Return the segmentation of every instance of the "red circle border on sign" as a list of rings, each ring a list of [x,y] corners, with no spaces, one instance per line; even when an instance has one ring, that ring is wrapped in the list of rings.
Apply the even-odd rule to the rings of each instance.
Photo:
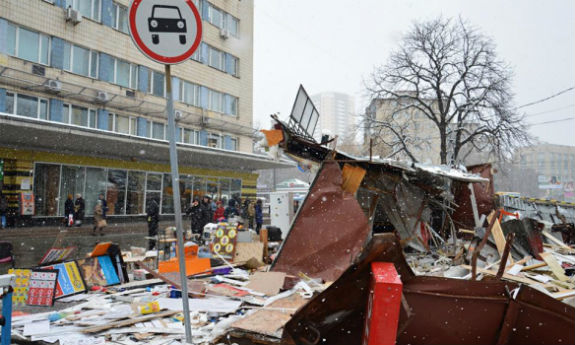
[[[129,22],[130,33],[133,40],[136,45],[143,53],[156,62],[167,64],[175,64],[180,63],[190,58],[197,49],[201,41],[202,35],[202,20],[197,9],[191,0],[185,0],[186,4],[191,8],[196,20],[196,28],[197,28],[195,41],[190,49],[181,55],[173,57],[166,57],[155,53],[148,48],[143,42],[136,28],[135,20],[137,9],[143,0],[133,0],[133,1],[130,7]]]

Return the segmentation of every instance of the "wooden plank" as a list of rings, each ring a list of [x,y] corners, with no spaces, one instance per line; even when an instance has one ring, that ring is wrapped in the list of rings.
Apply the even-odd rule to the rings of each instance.
[[[531,256],[527,256],[520,260],[519,260],[513,264],[506,266],[505,271],[506,272],[510,269],[515,265],[523,265],[532,258]],[[524,266],[521,270],[523,271],[525,268]]]
[[[547,263],[545,262],[541,263],[540,263],[532,265],[526,266],[523,269],[522,267],[522,271],[526,271],[542,267],[547,266]]]
[[[109,329],[114,328],[118,328],[132,325],[138,323],[166,317],[174,315],[181,311],[177,311],[170,310],[161,312],[143,317],[132,319],[128,319],[126,320],[109,323],[105,325],[90,327],[82,330],[83,333],[95,333],[103,331]]]
[[[546,231],[542,231],[542,234],[548,239],[552,242],[564,249],[570,251],[574,251],[574,249],[566,245],[561,241],[554,237],[553,235]]]
[[[495,242],[500,257],[502,257],[504,252],[506,243],[505,236],[503,233],[501,226],[498,220],[495,220],[491,233]],[[513,260],[511,256],[510,255],[508,259],[511,265],[512,263],[513,265]]]
[[[569,279],[565,274],[564,270],[560,265],[555,258],[552,253],[541,253],[539,254],[541,257],[547,264],[551,269],[553,273],[559,280],[563,282],[567,282]]]
[[[530,285],[535,284],[540,284],[537,281],[522,277],[518,276],[515,276],[507,274],[503,274],[502,280],[503,279],[505,279],[522,283]],[[489,270],[477,267],[477,272],[490,275],[491,276],[496,276],[498,272],[491,270]],[[460,266],[466,269],[471,270],[471,266],[469,265],[462,265]]]
[[[260,242],[262,242],[264,246],[263,249],[263,256],[264,262],[267,262],[267,259],[269,255],[268,250],[268,232],[267,228],[265,229],[260,229]]]
[[[557,293],[553,293],[552,295],[555,299],[562,300],[570,297],[574,297],[575,295],[575,290],[568,290],[566,291],[562,291]]]
[[[273,296],[277,295],[282,287],[283,287],[286,274],[283,272],[255,272],[250,278],[250,282],[246,287],[257,292],[263,293],[268,296]]]

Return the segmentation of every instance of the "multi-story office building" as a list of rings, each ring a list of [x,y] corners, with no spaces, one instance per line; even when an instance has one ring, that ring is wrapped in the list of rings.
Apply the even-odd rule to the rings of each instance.
[[[336,135],[341,138],[349,136],[355,128],[355,103],[353,97],[344,93],[332,92],[325,92],[311,96],[312,101],[316,107],[320,115],[319,120],[314,133],[314,137],[319,138],[323,132],[329,132],[332,137]]]
[[[396,135],[390,130],[381,124],[388,124],[393,125],[397,132],[402,134],[407,138],[406,142],[410,151],[419,162],[435,164],[440,164],[440,142],[438,130],[434,123],[430,120],[420,111],[413,107],[409,107],[407,103],[408,99],[394,98],[378,98],[372,100],[366,110],[366,116],[369,119],[365,121],[364,144],[369,145],[371,139],[373,139],[373,144],[372,151],[374,155],[385,157],[397,152],[394,157],[400,159],[411,160],[405,152],[399,152],[401,145],[397,142]],[[431,107],[435,105],[436,101],[430,100]]]
[[[513,162],[516,168],[521,170],[530,169],[536,172],[537,181],[529,181],[532,183],[536,183],[540,193],[539,197],[551,197],[575,202],[573,186],[575,178],[575,146],[556,145],[544,143],[518,149],[513,156]]]
[[[153,196],[161,200],[161,214],[173,213],[172,193],[166,128],[164,67],[144,57],[132,43],[128,30],[128,0],[0,0],[0,165],[3,169],[2,192],[8,199],[11,219],[28,221],[63,216],[65,198],[70,194],[83,194],[89,216],[100,192],[106,195],[110,215],[126,219],[145,213],[146,201]],[[191,198],[209,195],[218,198],[229,198],[235,194],[255,197],[257,176],[254,170],[279,166],[267,158],[253,154],[252,108],[253,70],[253,0],[194,0],[203,19],[203,34],[201,46],[189,61],[172,67],[173,97],[176,111],[182,205],[188,206]]]

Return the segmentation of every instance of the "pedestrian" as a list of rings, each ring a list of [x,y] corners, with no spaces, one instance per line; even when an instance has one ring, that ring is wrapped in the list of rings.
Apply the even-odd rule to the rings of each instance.
[[[152,250],[156,248],[156,241],[155,237],[157,236],[159,223],[159,204],[155,197],[150,197],[147,202],[146,209],[148,228],[148,235],[149,239],[148,246],[148,250]]]
[[[103,204],[101,200],[98,200],[94,208],[94,223],[92,235],[96,237],[96,230],[98,230],[101,236],[105,235],[104,234],[103,230],[107,225],[106,219],[104,217],[104,209]]]
[[[76,199],[74,203],[74,218],[76,226],[81,226],[84,218],[85,208],[85,202],[81,195],[80,193],[76,194]]]
[[[224,214],[224,219],[225,217],[228,221],[231,217],[238,216],[239,216],[239,211],[236,206],[236,200],[232,198],[228,201],[228,205],[225,209]]]
[[[299,200],[294,200],[294,214],[297,213],[297,212],[299,208],[300,203]]]
[[[217,223],[218,222],[224,217],[225,207],[224,209],[222,201],[218,200],[216,203],[217,207],[215,211],[214,212],[213,221]]]
[[[206,224],[210,223],[213,217],[213,213],[211,203],[211,198],[208,196],[204,196],[201,205],[200,205],[202,209],[203,214],[202,221],[202,231],[203,233],[203,229]]]
[[[249,229],[254,229],[255,213],[255,203],[250,200],[247,201],[249,202],[248,209],[248,221]]]
[[[7,200],[5,196],[6,195],[0,194],[0,228],[4,229],[7,225],[6,217],[8,206]]]
[[[107,202],[103,193],[100,193],[98,197],[98,202],[99,200],[102,204],[102,215],[103,219],[106,219],[107,217],[108,208],[107,206]]]
[[[258,199],[255,206],[255,214],[256,228],[256,232],[259,234],[260,231],[263,223],[263,215],[262,200],[260,199]]]
[[[196,197],[193,201],[191,206],[187,210],[186,214],[191,216],[191,229],[193,234],[201,234],[203,229],[203,223],[205,215],[199,201]]]
[[[66,223],[66,226],[69,227],[74,225],[74,216],[75,210],[73,196],[72,194],[68,194],[67,198],[64,205],[64,215]]]

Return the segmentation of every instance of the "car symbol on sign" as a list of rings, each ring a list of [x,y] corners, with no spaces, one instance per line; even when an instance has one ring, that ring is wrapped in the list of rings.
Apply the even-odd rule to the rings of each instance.
[[[148,18],[149,30],[152,34],[152,41],[155,45],[159,43],[159,33],[187,33],[186,22],[181,16],[180,9],[176,6],[154,5],[152,9],[152,13],[150,18]],[[186,44],[186,36],[182,34],[178,36],[180,44]]]

